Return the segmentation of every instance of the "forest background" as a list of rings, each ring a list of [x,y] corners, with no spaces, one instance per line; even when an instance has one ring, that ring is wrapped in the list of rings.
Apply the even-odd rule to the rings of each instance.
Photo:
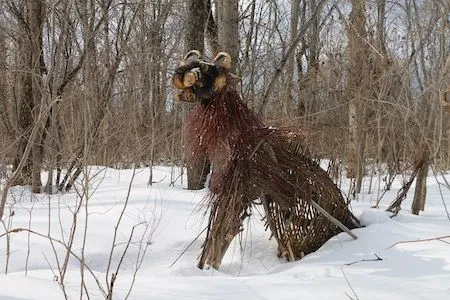
[[[184,123],[191,106],[174,102],[170,80],[172,73],[187,50],[198,49],[210,58],[220,51],[228,51],[234,59],[234,69],[241,78],[239,88],[246,103],[271,125],[290,128],[302,134],[313,158],[330,160],[329,174],[338,182],[343,171],[352,181],[348,197],[359,194],[363,176],[369,172],[383,176],[387,190],[396,174],[409,171],[418,178],[413,213],[424,208],[427,169],[430,165],[438,172],[450,167],[449,35],[450,31],[450,5],[447,1],[387,0],[326,1],[322,0],[280,1],[194,0],[185,1],[163,0],[148,1],[84,0],[79,1],[1,0],[0,5],[0,156],[4,179],[9,178],[4,191],[15,185],[31,185],[34,193],[69,190],[82,171],[83,166],[96,165],[124,168],[133,166],[186,165]],[[202,188],[202,165],[188,168],[189,189]],[[43,183],[40,178],[43,171],[49,171],[48,181]],[[7,197],[3,192],[2,206]],[[151,171],[149,185],[153,182]]]

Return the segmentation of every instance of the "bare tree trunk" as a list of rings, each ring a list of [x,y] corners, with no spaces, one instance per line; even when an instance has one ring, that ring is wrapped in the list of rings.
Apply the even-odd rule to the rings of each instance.
[[[14,138],[14,133],[12,124],[11,119],[11,112],[9,109],[7,94],[7,80],[6,71],[2,71],[0,74],[0,110],[1,122],[9,138]],[[0,30],[0,70],[7,70],[7,65],[6,40],[4,34]]]
[[[35,107],[39,107],[43,93],[42,92],[42,87],[41,76],[44,72],[43,59],[43,46],[42,41],[43,19],[43,2],[40,0],[29,0],[28,4],[29,6],[29,21],[31,45],[31,65],[32,87],[33,99]],[[34,143],[32,150],[32,193],[41,193],[41,173],[44,145],[40,143]],[[43,131],[42,127],[38,129],[38,142],[40,142]],[[37,118],[36,112],[40,109],[35,109],[33,119]]]
[[[57,109],[52,109],[48,120],[50,121],[49,130],[48,140],[49,154],[49,165],[47,169],[48,175],[47,182],[45,187],[44,192],[48,194],[53,194],[53,187],[54,183],[53,178],[54,178],[53,174],[55,169],[55,165],[57,165],[57,161],[58,153],[57,146],[59,142],[57,138],[58,134],[57,130],[57,124],[56,120],[57,116]],[[55,185],[58,186],[59,182],[59,177]]]
[[[211,0],[206,0],[206,10],[208,14],[207,21],[207,39],[212,51],[214,55],[221,51],[218,38],[218,28],[216,20],[214,19],[213,8],[212,10]]]
[[[285,71],[286,79],[286,92],[287,96],[284,105],[284,113],[287,117],[291,111],[293,111],[295,99],[295,93],[293,89],[294,85],[295,56],[291,56],[286,64],[286,73]],[[300,5],[300,1],[293,0],[291,3],[290,29],[290,43],[293,43],[297,34],[299,18],[300,14],[299,15]]]
[[[17,170],[19,163],[24,152],[32,125],[32,111],[34,108],[34,103],[32,93],[32,85],[31,72],[21,71],[18,76],[18,128],[19,132],[18,141],[18,149],[17,149],[13,164],[13,169]],[[31,51],[28,39],[27,38],[26,29],[23,25],[20,35],[18,39],[18,45],[22,50],[19,54],[19,68],[22,70],[27,70],[31,64]],[[16,180],[12,185],[31,185],[31,176],[32,162],[30,158],[26,158],[26,161]],[[23,15],[17,16],[18,18],[23,17]]]
[[[377,17],[378,17],[377,21],[377,25],[378,43],[377,47],[383,54],[387,54],[386,43],[386,34],[385,27],[386,15],[385,17],[386,9],[386,0],[377,0],[377,13],[378,11]]]
[[[205,30],[207,23],[206,24],[208,18],[212,18],[212,14],[208,12],[205,0],[187,0],[187,8],[188,14],[186,27],[187,31],[185,43],[185,52],[195,49],[202,53],[204,52]],[[203,188],[208,174],[210,170],[210,162],[206,159],[203,161],[198,161],[195,163],[187,161],[187,176],[188,180],[187,185],[188,189],[195,190]]]
[[[299,87],[300,97],[299,104],[297,107],[297,111],[298,115],[305,115],[309,117],[305,118],[309,125],[314,123],[314,112],[317,111],[317,107],[319,103],[319,99],[318,95],[320,89],[318,80],[319,68],[320,40],[320,32],[321,14],[322,8],[319,12],[311,16],[311,25],[305,38],[303,41],[301,51],[297,54],[300,55],[297,68],[301,68],[302,58],[306,58],[307,64],[306,72],[302,70],[302,75],[299,79]],[[310,10],[312,11],[314,7],[317,7],[317,0],[310,0],[308,2],[310,6]],[[308,9],[305,2],[303,9]],[[303,15],[301,19],[305,19]]]
[[[412,213],[418,215],[419,211],[423,211],[425,206],[426,198],[426,182],[428,173],[429,159],[429,154],[428,150],[424,151],[424,152],[420,162],[418,171],[417,175],[415,191],[413,201],[411,207]]]
[[[195,165],[189,165],[187,169],[187,174],[188,178],[187,187],[190,190],[196,190],[204,188],[204,186],[211,167],[210,162],[206,159],[202,161],[198,161]]]
[[[219,43],[221,46],[221,50],[229,53],[231,57],[233,62],[236,62],[236,64],[232,65],[231,72],[235,72],[237,69],[237,64],[239,56],[239,43],[238,20],[239,22],[238,0],[222,0],[217,2],[221,4],[220,5],[218,11],[219,18],[218,19],[218,31]]]
[[[447,122],[447,156],[446,167],[449,168],[450,166],[450,88],[444,93],[443,100],[441,103],[442,107],[444,110],[445,117],[448,121]]]
[[[347,28],[349,60],[347,93],[349,101],[349,122],[348,152],[347,155],[348,159],[347,176],[356,180],[356,188],[352,193],[360,193],[361,181],[363,174],[363,165],[361,157],[364,149],[363,146],[364,141],[362,133],[362,128],[364,117],[363,103],[362,103],[364,88],[363,86],[364,68],[367,67],[366,60],[368,55],[367,46],[365,40],[366,35],[365,24],[365,0],[352,0],[352,10],[349,17],[349,23]]]
[[[205,31],[206,23],[208,16],[205,0],[186,0],[187,10],[187,19],[186,30],[187,30],[185,43],[185,52],[195,49],[203,53],[204,49]]]
[[[18,40],[21,51],[20,56],[22,72],[19,85],[20,93],[20,101],[18,115],[19,138],[18,149],[13,166],[16,170],[27,145],[31,129],[34,125],[34,121],[41,99],[41,76],[44,72],[42,49],[42,26],[43,22],[42,9],[42,1],[36,0],[29,0],[19,9],[14,9],[13,12],[21,25],[21,35]],[[32,185],[33,192],[40,192],[41,183],[40,176],[43,147],[37,142],[32,147],[31,153],[26,159],[26,163],[20,171],[20,174],[12,185]],[[42,131],[40,128],[36,134],[40,137]],[[41,141],[38,137],[37,141]]]

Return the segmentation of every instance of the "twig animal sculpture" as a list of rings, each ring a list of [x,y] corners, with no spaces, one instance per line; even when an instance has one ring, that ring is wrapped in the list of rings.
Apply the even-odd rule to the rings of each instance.
[[[221,51],[211,63],[203,60],[199,52],[194,50],[186,55],[175,72],[172,79],[173,86],[179,90],[176,98],[181,101],[199,102],[188,118],[188,157],[191,162],[208,157],[212,163],[213,169],[209,187],[210,191],[206,200],[209,217],[206,237],[198,265],[201,269],[206,264],[219,269],[223,257],[233,238],[243,230],[243,221],[251,215],[253,205],[262,205],[265,212],[266,226],[278,243],[279,256],[284,256],[291,261],[299,259],[305,255],[318,249],[323,243],[336,234],[344,230],[356,238],[349,230],[358,226],[359,222],[350,211],[339,190],[323,169],[310,159],[297,140],[296,135],[291,132],[268,127],[247,107],[233,86],[236,76],[229,72],[231,64],[230,55]]]

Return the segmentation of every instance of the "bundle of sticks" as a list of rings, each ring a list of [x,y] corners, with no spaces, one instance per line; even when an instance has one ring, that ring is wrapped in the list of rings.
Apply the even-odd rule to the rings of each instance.
[[[179,91],[177,98],[183,101],[195,101],[199,103],[189,116],[187,124],[188,136],[188,161],[193,164],[207,156],[212,163],[213,167],[208,196],[205,201],[209,217],[206,237],[198,265],[202,269],[206,264],[218,269],[230,243],[243,229],[244,220],[252,215],[252,211],[255,205],[262,205],[265,213],[266,226],[278,243],[279,256],[284,256],[291,261],[297,260],[321,247],[327,240],[341,231],[345,231],[355,238],[357,237],[349,230],[359,226],[359,221],[350,211],[339,189],[328,176],[327,172],[311,159],[301,143],[302,135],[291,130],[285,130],[268,127],[247,107],[234,87],[235,75],[230,73],[231,59],[227,53],[221,52],[210,62],[203,60],[199,52],[194,50],[188,53],[177,68],[173,77],[173,84]]]

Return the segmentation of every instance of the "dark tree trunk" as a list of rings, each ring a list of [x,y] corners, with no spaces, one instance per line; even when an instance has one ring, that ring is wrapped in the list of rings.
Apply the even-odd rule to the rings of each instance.
[[[18,147],[13,164],[13,169],[16,170],[23,154],[26,146],[33,121],[32,115],[32,111],[34,108],[34,104],[32,94],[32,81],[30,72],[22,72],[19,76],[18,91],[19,98],[18,115],[18,127],[20,136],[19,137]],[[12,185],[31,185],[31,179],[32,161],[28,158],[18,177],[16,182]],[[28,46],[28,43],[25,34],[20,39],[20,46],[23,50],[20,58],[22,70],[26,70],[27,66],[31,65],[30,58],[30,50]]]
[[[205,187],[205,183],[210,170],[210,162],[206,159],[202,161],[199,161],[196,163],[190,166],[189,165],[187,169],[188,183],[188,189],[191,190],[196,190],[201,189]]]
[[[364,39],[367,36],[365,26],[366,21],[365,14],[365,0],[351,0],[352,8],[349,18],[349,23],[347,28],[349,61],[348,74],[347,93],[349,101],[349,119],[348,154],[347,177],[355,180],[355,187],[352,193],[359,193],[363,174],[364,160],[363,156],[364,146],[364,132],[363,128],[365,123],[364,116],[364,104],[362,103],[364,96],[364,83],[363,78],[366,78],[367,61],[368,53],[367,45]]]
[[[34,121],[39,111],[39,105],[41,98],[41,76],[44,72],[42,49],[42,1],[38,0],[30,0],[25,3],[25,7],[17,17],[20,18],[26,17],[26,24],[23,24],[21,35],[19,41],[22,50],[20,59],[22,70],[26,70],[20,76],[19,90],[20,94],[19,115],[18,124],[20,134],[18,150],[12,167],[16,168],[23,155],[32,127],[35,126]],[[27,185],[32,185],[33,192],[40,192],[41,183],[40,174],[41,168],[43,147],[35,142],[17,181],[12,184]],[[41,140],[39,131],[37,141]]]
[[[416,186],[413,200],[411,208],[412,213],[418,215],[419,211],[423,211],[424,209],[426,198],[426,181],[428,172],[429,160],[429,154],[427,150],[423,155],[417,175]]]
[[[202,54],[204,50],[205,31],[208,14],[205,0],[186,0],[187,10],[188,14],[186,27],[187,31],[185,43],[185,48],[186,52],[194,49],[199,50]]]
[[[221,47],[221,51],[225,51],[230,54],[233,62],[238,62],[239,50],[239,34],[238,29],[239,19],[238,4],[238,0],[222,0],[217,2],[219,5],[217,9],[218,13],[218,31],[219,43]],[[238,64],[234,63],[231,68],[231,72],[235,72],[237,69],[237,65]]]
[[[207,21],[207,39],[213,53],[216,54],[221,51],[218,38],[218,30],[217,23],[214,18],[213,13],[211,2],[211,0],[207,0],[206,3],[206,10],[208,14]]]
[[[45,73],[45,68],[43,64],[43,44],[42,40],[43,18],[43,1],[39,0],[28,0],[29,18],[30,37],[31,51],[31,63],[30,67],[31,71],[32,87],[32,96],[35,107],[34,114],[34,120],[37,120],[37,116],[39,112],[42,94],[42,90],[41,75]],[[40,143],[44,129],[39,129],[36,141],[38,141],[33,145],[32,152],[32,189],[33,193],[41,193],[41,171],[44,147],[43,149],[43,143]],[[38,126],[36,123],[34,126]]]
[[[185,43],[185,52],[195,49],[203,53],[204,49],[205,30],[208,18],[208,13],[206,1],[202,0],[188,0],[186,5],[188,14],[187,22],[186,26],[187,32]],[[210,169],[210,163],[206,158],[205,160],[196,162],[188,161],[187,164],[188,189],[195,190],[203,188],[205,184],[207,175]],[[212,15],[209,16],[211,19]]]

